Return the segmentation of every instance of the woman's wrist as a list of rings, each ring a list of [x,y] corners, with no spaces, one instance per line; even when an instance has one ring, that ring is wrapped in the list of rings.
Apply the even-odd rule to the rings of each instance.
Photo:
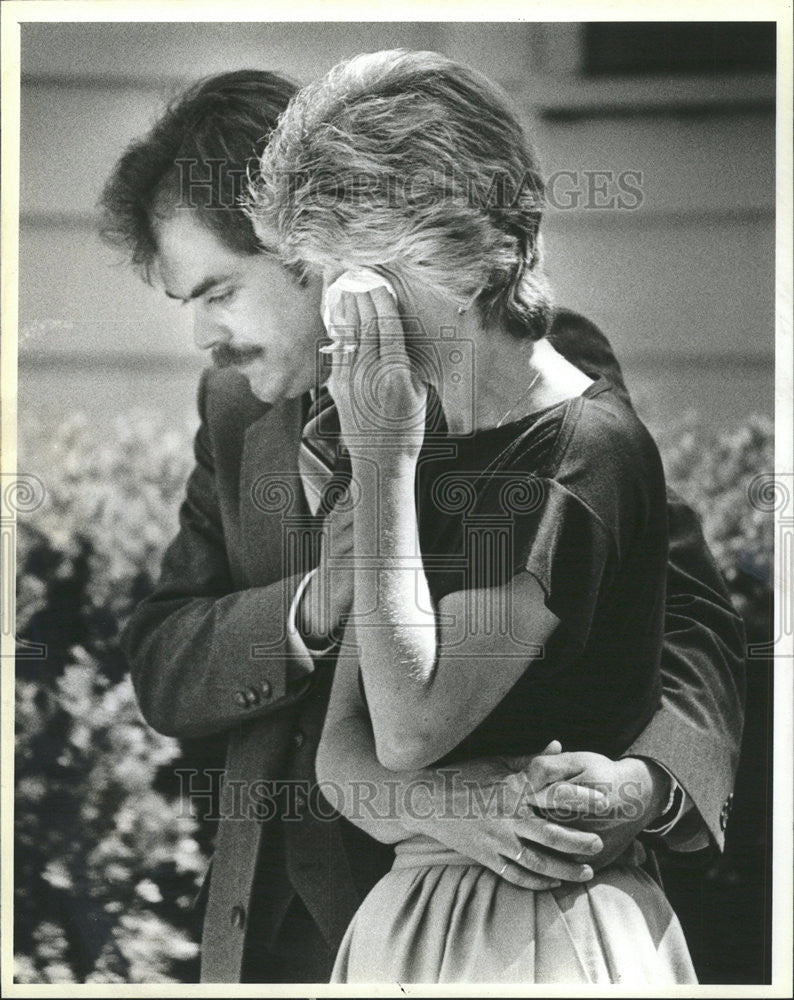
[[[412,478],[415,474],[419,454],[419,450],[412,450],[396,447],[385,448],[358,443],[349,450],[353,477],[356,481],[369,479],[377,472],[382,483],[386,483],[389,479],[395,478],[399,479]]]

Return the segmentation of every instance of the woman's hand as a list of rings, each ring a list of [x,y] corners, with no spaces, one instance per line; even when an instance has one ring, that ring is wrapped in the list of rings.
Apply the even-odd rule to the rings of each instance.
[[[379,457],[380,463],[418,456],[424,438],[427,386],[418,378],[406,352],[404,329],[394,299],[384,286],[358,294],[343,291],[330,312],[330,337],[339,348],[331,353],[332,373],[327,386],[337,406],[343,439],[353,457],[359,449],[370,458]]]

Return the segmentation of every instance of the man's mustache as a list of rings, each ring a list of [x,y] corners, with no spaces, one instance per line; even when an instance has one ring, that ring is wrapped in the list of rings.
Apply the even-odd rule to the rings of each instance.
[[[226,368],[235,365],[240,366],[249,362],[262,355],[263,351],[260,347],[234,348],[226,344],[219,344],[213,348],[211,354],[214,365],[219,368]]]

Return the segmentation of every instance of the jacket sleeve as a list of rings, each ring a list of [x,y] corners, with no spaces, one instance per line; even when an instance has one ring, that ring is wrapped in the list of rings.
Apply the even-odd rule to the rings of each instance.
[[[217,495],[213,457],[204,409],[205,381],[198,396],[201,421],[194,443],[195,463],[181,508],[179,532],[164,555],[160,579],[153,593],[136,608],[122,636],[122,645],[130,664],[133,683],[144,719],[158,732],[182,738],[209,735],[286,706],[301,696],[307,684],[288,684],[287,613],[301,576],[297,575],[252,589],[235,590],[229,567]]]
[[[680,783],[695,807],[663,838],[671,849],[697,850],[712,842],[724,848],[724,828],[730,806],[743,730],[745,691],[745,636],[741,617],[734,609],[692,509],[668,487],[669,554],[664,646],[661,661],[663,689],[662,706],[625,755],[650,757],[666,767]]]
[[[664,644],[661,663],[663,698],[658,712],[625,755],[653,758],[674,775],[694,805],[663,839],[672,850],[697,850],[713,843],[724,848],[724,829],[730,809],[743,728],[745,689],[745,638],[742,620],[733,606],[720,573],[711,556],[694,511],[668,487],[669,554]],[[592,376],[605,375],[630,404],[622,372],[606,337],[594,324],[570,310],[558,309],[553,319],[548,339],[570,361]]]

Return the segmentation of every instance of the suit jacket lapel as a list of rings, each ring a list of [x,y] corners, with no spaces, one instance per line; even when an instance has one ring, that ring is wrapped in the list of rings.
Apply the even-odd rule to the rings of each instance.
[[[299,398],[276,404],[247,428],[243,449],[240,486],[241,555],[244,577],[249,586],[265,585],[296,571],[285,556],[289,524],[295,520],[310,517],[297,465],[300,438],[305,414],[305,399]]]

